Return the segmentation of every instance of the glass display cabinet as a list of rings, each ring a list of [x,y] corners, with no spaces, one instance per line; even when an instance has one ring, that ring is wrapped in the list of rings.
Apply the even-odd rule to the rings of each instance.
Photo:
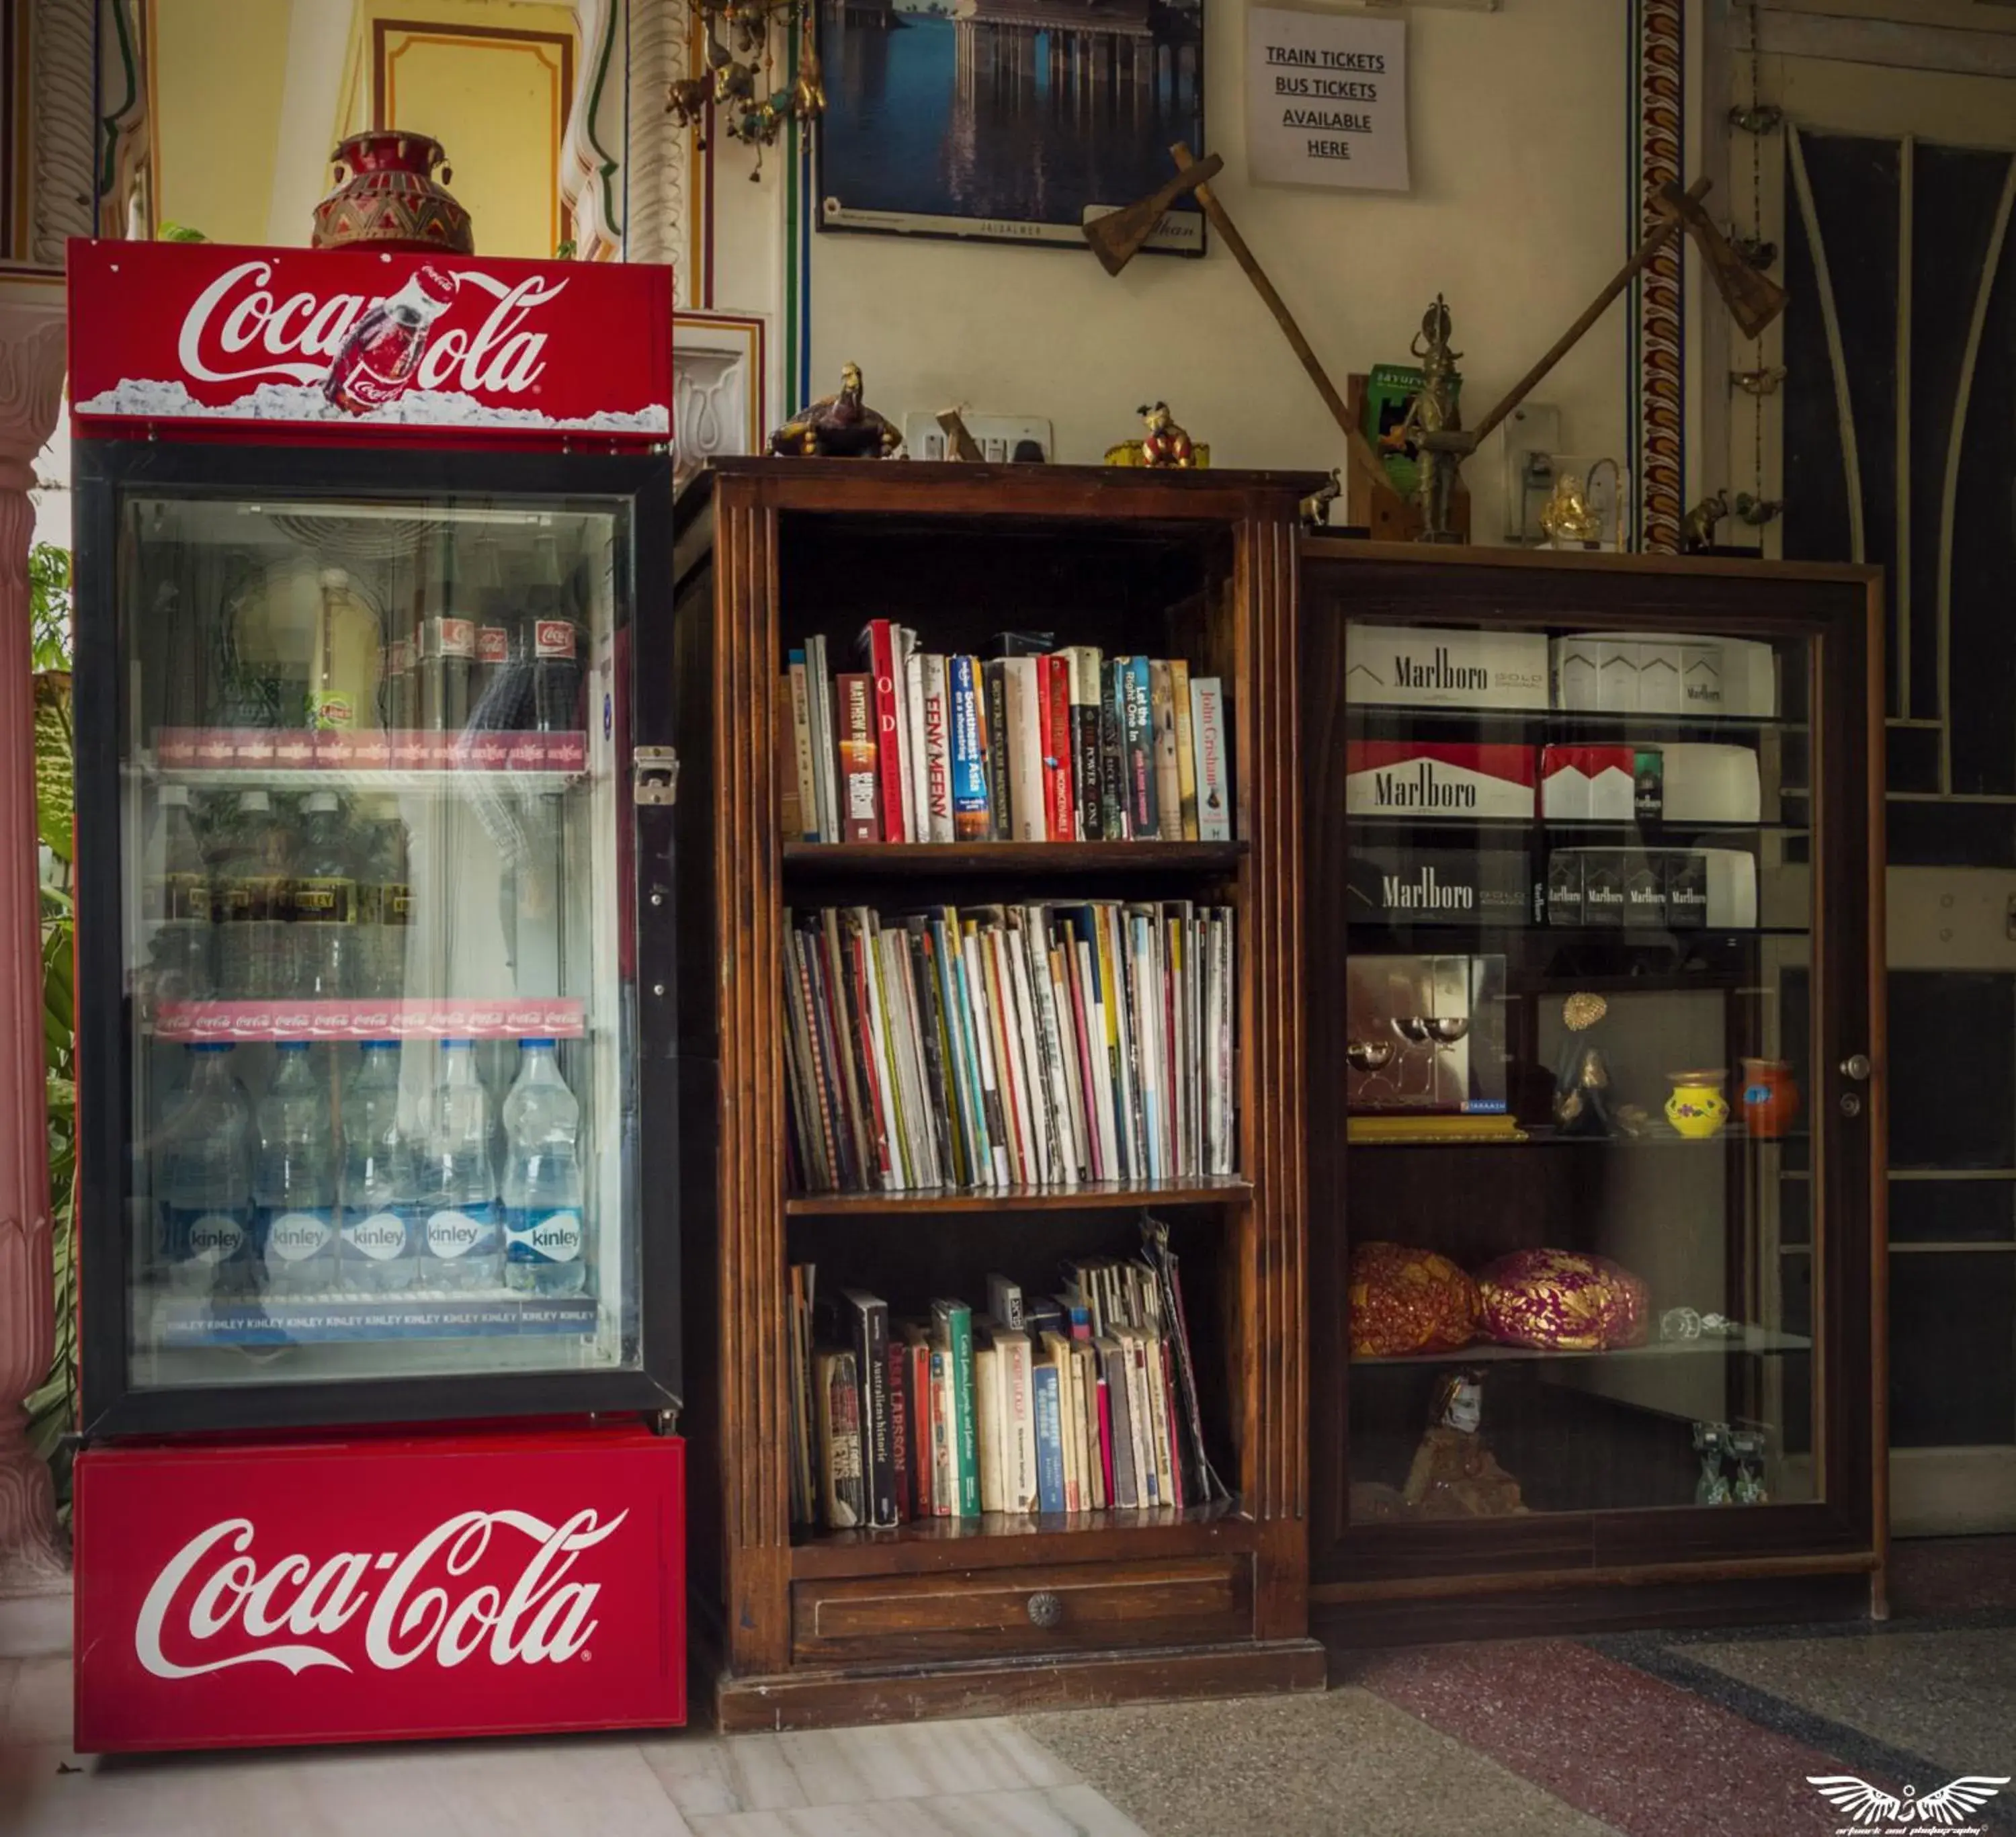
[[[1312,1609],[1334,1644],[1647,1621],[1722,1611],[1859,1613],[1882,1603],[1881,583],[1874,572],[1616,556],[1436,551],[1320,541],[1305,546],[1301,590],[1312,1292]]]

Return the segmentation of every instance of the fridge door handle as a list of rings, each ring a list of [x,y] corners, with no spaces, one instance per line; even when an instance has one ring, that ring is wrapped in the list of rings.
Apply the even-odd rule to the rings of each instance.
[[[680,763],[675,749],[668,746],[639,746],[634,748],[632,768],[634,804],[643,807],[664,807],[675,804]]]

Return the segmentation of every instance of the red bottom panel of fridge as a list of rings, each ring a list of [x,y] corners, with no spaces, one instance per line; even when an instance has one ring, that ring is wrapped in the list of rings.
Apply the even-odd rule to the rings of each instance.
[[[681,1724],[686,1717],[683,1443],[635,1428],[574,1432],[337,1437],[227,1446],[91,1448],[76,1463],[76,1746],[88,1753],[551,1732]]]

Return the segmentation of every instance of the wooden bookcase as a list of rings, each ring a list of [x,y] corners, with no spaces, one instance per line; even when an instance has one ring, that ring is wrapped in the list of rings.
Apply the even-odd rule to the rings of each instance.
[[[1295,646],[1297,501],[1321,483],[1315,476],[747,459],[721,463],[681,495],[675,531],[680,850],[712,865],[713,901],[682,902],[681,996],[688,1201],[689,1428],[697,1459],[690,1530],[697,1626],[715,1666],[714,1701],[724,1729],[798,1727],[1072,1703],[1321,1687],[1324,1659],[1306,1631],[1303,1064]],[[913,905],[1072,896],[1209,898],[1236,908],[1240,1174],[1171,1184],[941,1195],[795,1195],[787,1188],[782,945],[786,908],[820,902]],[[815,1260],[822,1285],[859,1281],[898,1299],[980,1290],[986,1271],[1009,1263],[1042,1276],[1069,1254],[1128,1253],[1144,1209],[1174,1229],[1215,1458],[1237,1497],[1210,1509],[927,1520],[887,1532],[794,1533],[789,1515],[788,1266]],[[995,631],[1038,628],[1116,652],[1188,656],[1226,682],[1237,814],[1232,843],[812,846],[779,835],[774,686],[789,645],[823,631],[841,655],[875,616],[914,624],[926,649],[982,652]]]
[[[1881,1616],[1886,1548],[1883,583],[1876,570],[1648,555],[1562,555],[1315,540],[1304,544],[1300,593],[1312,1343],[1311,1623],[1332,1648],[1736,1620]],[[1368,1240],[1437,1253],[1472,1274],[1509,1253],[1557,1249],[1610,1258],[1645,1284],[1647,1343],[1568,1350],[1556,1343],[1351,1350],[1352,1253]],[[1489,1037],[1517,1134],[1489,1140],[1352,1134],[1352,1109],[1395,1108],[1402,1086],[1365,1083],[1366,1042],[1406,1032],[1365,990],[1377,976],[1406,988],[1424,958],[1469,964],[1502,964]],[[1645,706],[1579,703],[1557,681],[1535,709],[1400,706],[1395,627],[1424,646],[1544,635],[1586,654],[1593,635],[1629,660],[1726,657],[1724,644],[1768,648],[1774,687],[1723,707],[1647,690]],[[1543,800],[1529,818],[1349,811],[1347,778],[1388,742],[1440,747],[1628,749],[1629,821],[1566,821]],[[1633,929],[1564,918],[1551,906],[1556,850],[1633,855],[1749,853],[1755,864],[1755,910]],[[1478,1379],[1467,1418],[1521,1493],[1521,1508],[1424,1508],[1424,1434],[1466,1367]],[[1637,1113],[1612,1133],[1577,1134],[1554,1106],[1571,1038],[1600,1045],[1609,1102]],[[1758,1439],[1766,1500],[1714,1503],[1695,1429],[1722,1420]],[[1673,801],[1682,749],[1755,755],[1756,806]],[[1676,1067],[1723,1071],[1732,1117],[1718,1132],[1690,1139],[1661,1115]],[[1476,897],[1417,900],[1413,876],[1431,859],[1445,891],[1489,850],[1528,896],[1524,914]],[[1744,1059],[1785,1061],[1804,1102],[1795,1121],[1745,1124]],[[1636,814],[1641,749],[1659,753],[1663,808]],[[1565,1001],[1578,993],[1607,1003],[1593,1033],[1570,1034]],[[1743,1324],[1741,1335],[1689,1336],[1686,1310]],[[1350,656],[1354,627],[1389,632]],[[1362,666],[1363,686],[1346,695],[1348,660]]]

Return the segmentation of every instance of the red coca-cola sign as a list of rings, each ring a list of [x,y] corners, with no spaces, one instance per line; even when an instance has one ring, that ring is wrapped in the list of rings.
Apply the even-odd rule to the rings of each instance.
[[[642,264],[526,261],[360,248],[328,250],[263,249],[221,245],[76,240],[69,246],[70,358],[72,414],[80,433],[106,433],[159,423],[213,422],[255,433],[265,426],[318,430],[314,437],[654,443],[671,438],[671,275],[668,268]]]
[[[225,1448],[90,1449],[77,1471],[76,1731],[81,1751],[116,1751],[660,1726],[684,1720],[683,1444],[637,1429],[328,1440]]]

